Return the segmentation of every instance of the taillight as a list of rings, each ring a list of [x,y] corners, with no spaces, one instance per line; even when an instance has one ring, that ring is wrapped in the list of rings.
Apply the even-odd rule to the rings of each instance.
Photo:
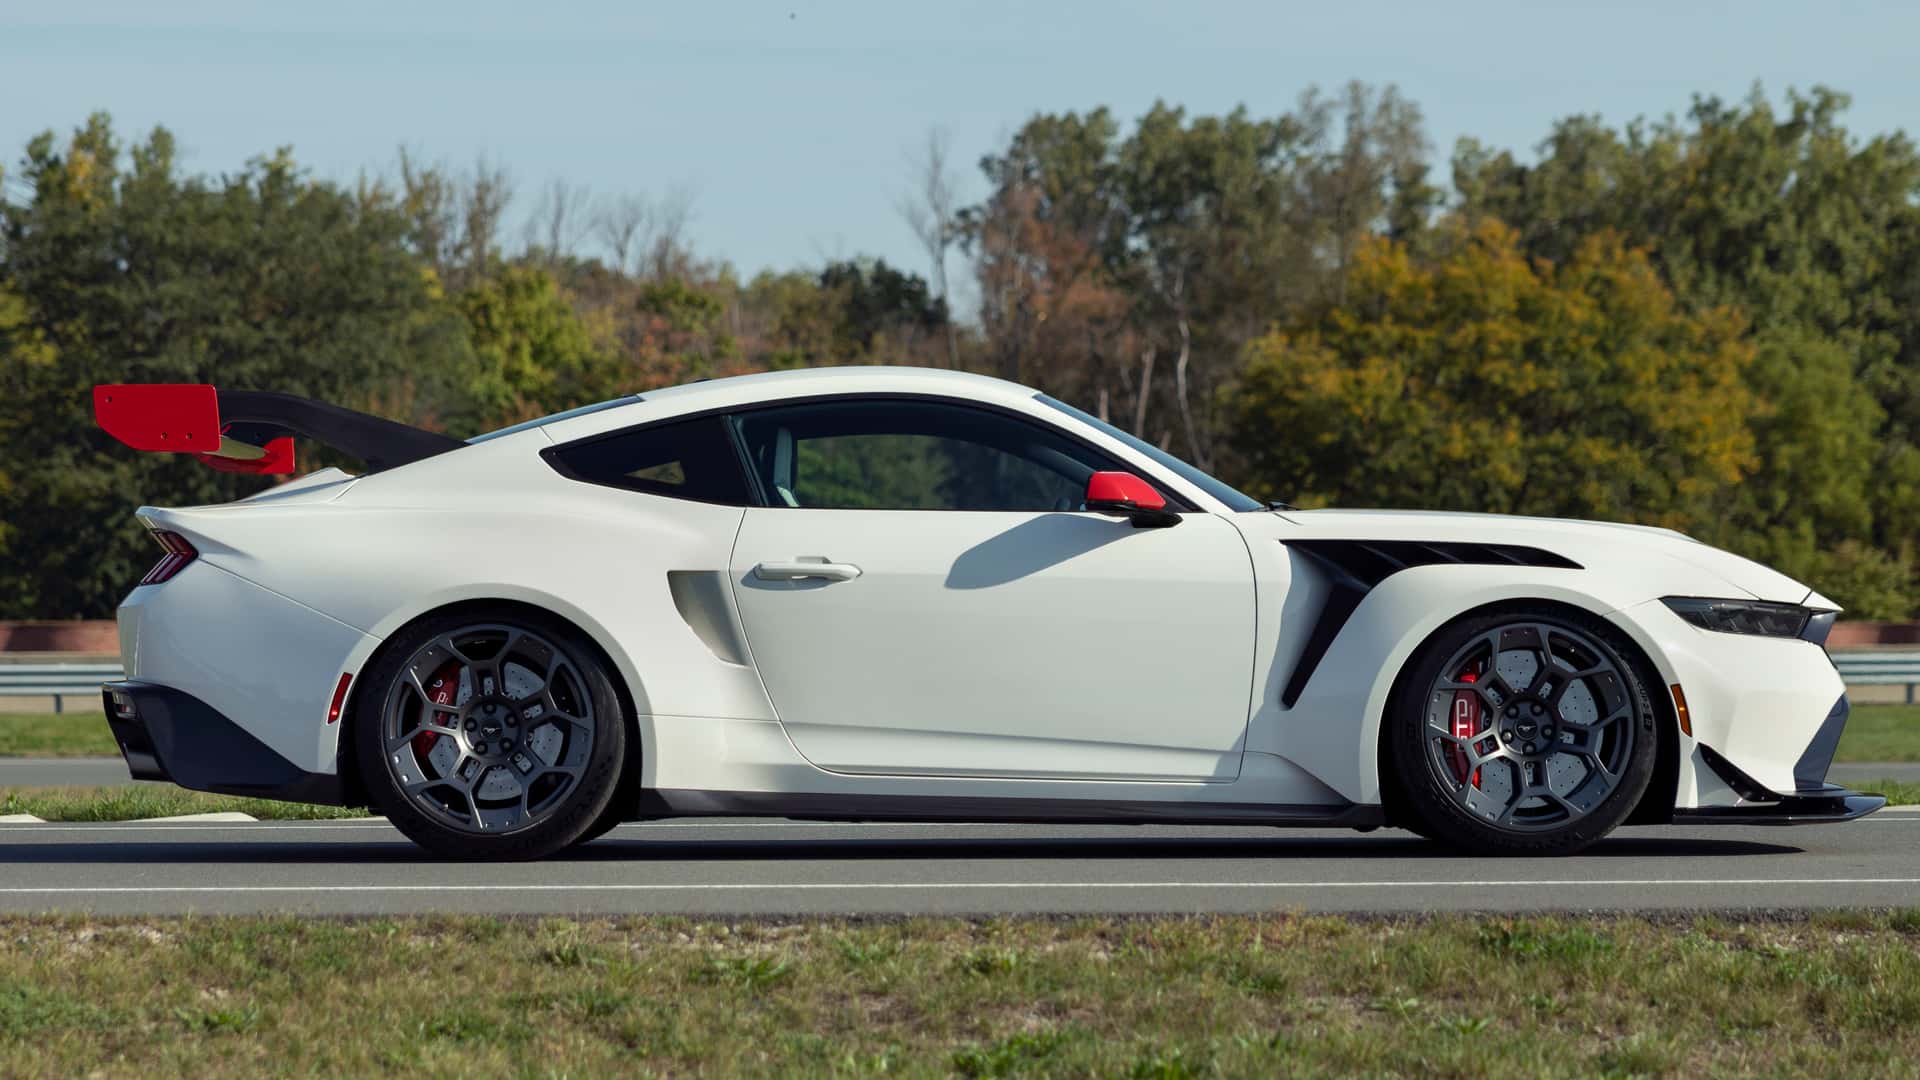
[[[172,578],[197,557],[197,550],[181,535],[172,531],[153,530],[152,534],[165,550],[163,557],[148,571],[139,584],[143,586],[162,583]]]

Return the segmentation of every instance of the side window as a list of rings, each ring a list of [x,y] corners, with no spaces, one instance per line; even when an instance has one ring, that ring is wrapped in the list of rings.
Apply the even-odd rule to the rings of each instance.
[[[657,424],[549,450],[550,459],[562,472],[579,480],[619,488],[722,504],[744,505],[752,501],[722,417],[712,416],[677,422]]]
[[[1036,511],[1078,510],[1082,502],[1088,475],[1098,470],[1117,468],[1108,458],[1042,426],[988,410],[928,401],[878,399],[828,402],[757,410],[735,418],[752,467],[769,505],[812,508]]]

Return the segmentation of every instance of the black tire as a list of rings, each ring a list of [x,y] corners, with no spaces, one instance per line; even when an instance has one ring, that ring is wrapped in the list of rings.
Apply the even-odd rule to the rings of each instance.
[[[622,796],[617,796],[602,814],[578,839],[573,842],[574,846],[584,845],[605,835],[631,817],[631,808]]]
[[[1397,685],[1383,726],[1384,756],[1394,773],[1402,822],[1424,836],[1477,855],[1563,855],[1577,852],[1605,836],[1629,816],[1647,789],[1656,763],[1658,716],[1649,697],[1644,664],[1636,648],[1605,621],[1557,607],[1543,605],[1512,608],[1457,621],[1437,631],[1415,654]],[[1536,670],[1525,688],[1510,686],[1508,676],[1523,673],[1530,661]],[[1589,708],[1596,720],[1582,724]]]
[[[561,620],[523,609],[467,610],[425,618],[396,634],[364,673],[353,720],[356,759],[371,803],[408,837],[433,854],[456,859],[503,861],[537,859],[575,844],[609,819],[620,820],[612,799],[621,786],[629,729],[612,676],[590,642]],[[463,633],[473,642],[489,632],[502,636],[492,700],[477,692],[460,707],[427,705],[420,694],[431,673],[424,663],[458,663]],[[508,688],[532,663],[510,672],[508,649],[541,647],[548,665],[538,685],[546,703],[545,720],[539,719],[540,704],[517,710]],[[515,761],[529,763],[518,807],[509,799],[498,812],[480,802],[488,776],[503,769],[518,784]],[[474,742],[457,730],[485,703],[513,716],[512,727],[480,728],[480,738],[494,737],[494,743]],[[459,764],[439,775],[415,751],[423,737],[434,747],[451,736],[458,740],[450,754]],[[561,730],[556,757],[566,755],[565,764],[534,759],[537,726]],[[408,793],[396,770],[427,769],[425,777],[406,773],[420,789],[438,775],[447,785]],[[452,726],[427,728],[407,716],[452,716]],[[521,741],[503,743],[519,755],[510,756],[498,737],[518,733]],[[544,787],[545,793],[536,813],[532,795]],[[482,660],[470,666],[476,671],[489,671]],[[471,760],[473,772],[461,782]]]

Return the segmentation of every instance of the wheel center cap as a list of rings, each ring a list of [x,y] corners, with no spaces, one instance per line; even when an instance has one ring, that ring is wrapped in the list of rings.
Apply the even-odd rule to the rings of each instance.
[[[467,712],[466,731],[469,744],[476,753],[487,757],[503,755],[511,750],[517,734],[518,715],[510,704],[498,698],[474,701]]]

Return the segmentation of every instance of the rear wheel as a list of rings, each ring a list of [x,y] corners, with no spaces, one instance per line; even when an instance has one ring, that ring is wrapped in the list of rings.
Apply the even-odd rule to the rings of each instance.
[[[611,677],[585,639],[559,621],[519,612],[493,616],[466,614],[430,618],[403,631],[364,677],[369,692],[356,722],[356,751],[372,801],[410,838],[435,853],[455,858],[534,859],[575,843],[611,815],[626,747],[626,726]]]
[[[1601,621],[1542,607],[1466,619],[1440,630],[1418,652],[1389,711],[1385,736],[1407,814],[1422,834],[1472,851],[1489,854],[1564,854],[1577,851],[1607,834],[1628,816],[1648,786],[1657,753],[1656,716],[1626,640]]]

